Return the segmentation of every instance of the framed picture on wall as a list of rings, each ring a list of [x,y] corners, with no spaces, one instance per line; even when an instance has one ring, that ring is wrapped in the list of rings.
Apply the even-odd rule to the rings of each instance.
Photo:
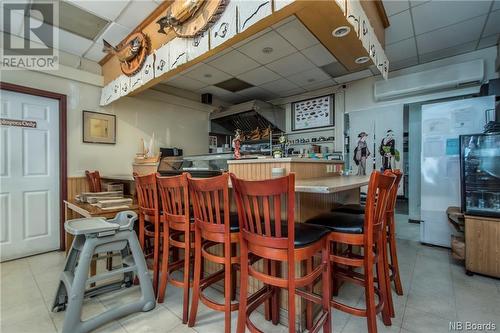
[[[292,103],[292,130],[297,131],[309,129],[334,126],[334,94],[305,100]]]
[[[116,115],[95,112],[83,110],[83,142],[88,143],[116,144]]]

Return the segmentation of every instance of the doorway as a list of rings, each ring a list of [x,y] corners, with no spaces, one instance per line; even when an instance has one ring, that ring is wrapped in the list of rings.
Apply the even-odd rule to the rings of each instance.
[[[66,196],[66,96],[53,93],[5,83],[0,84],[0,116],[2,120],[0,128],[0,237],[0,261],[4,261],[64,248],[62,220],[62,201]]]

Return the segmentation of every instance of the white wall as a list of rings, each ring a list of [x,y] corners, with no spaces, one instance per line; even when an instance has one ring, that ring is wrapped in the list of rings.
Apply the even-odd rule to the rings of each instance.
[[[344,124],[343,117],[345,113],[369,110],[374,110],[385,107],[400,107],[402,113],[404,104],[430,100],[439,99],[469,94],[478,92],[479,87],[473,87],[457,89],[430,94],[420,95],[387,101],[377,102],[374,98],[373,88],[374,84],[377,80],[382,80],[381,76],[367,78],[349,83],[345,89],[340,86],[329,87],[303,94],[278,99],[271,101],[275,105],[283,105],[287,113],[287,124],[290,120],[291,102],[333,93],[337,93],[335,116],[335,136],[336,140],[335,147],[336,150],[343,150],[343,145],[340,139],[343,137],[344,129]],[[390,73],[389,78],[397,76],[429,70],[452,64],[456,64],[477,59],[483,59],[485,64],[485,80],[489,80],[500,76],[495,71],[495,63],[497,56],[497,46],[476,51],[427,63],[395,71]]]
[[[131,164],[135,155],[140,150],[140,138],[149,139],[154,130],[157,141],[156,146],[175,146],[184,149],[184,155],[206,153],[208,149],[208,117],[211,107],[197,102],[155,91],[146,91],[135,97],[125,97],[105,107],[99,107],[100,89],[99,82],[92,84],[64,78],[40,72],[22,70],[20,71],[2,71],[2,81],[15,84],[59,93],[67,95],[68,101],[67,109],[68,161],[68,176],[82,176],[85,169],[95,169],[100,170],[101,174],[130,174],[132,170]],[[82,136],[82,110],[94,111],[115,114],[117,119],[117,142],[113,145],[83,143]],[[86,75],[87,71],[80,74]]]

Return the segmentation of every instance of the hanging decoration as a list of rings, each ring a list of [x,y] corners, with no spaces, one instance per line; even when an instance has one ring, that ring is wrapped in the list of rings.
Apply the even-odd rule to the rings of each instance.
[[[165,16],[161,17],[156,23],[160,26],[158,32],[163,34],[167,34],[169,30],[173,30],[177,37],[192,38],[199,36],[205,32],[217,21],[224,11],[230,0],[204,1],[206,0],[175,0],[168,9]]]
[[[121,71],[128,76],[132,76],[141,70],[146,58],[149,53],[150,45],[150,41],[148,36],[141,32],[137,32],[130,35],[125,41],[122,46],[114,47],[109,43],[103,39],[104,46],[102,51],[116,56],[120,63]]]

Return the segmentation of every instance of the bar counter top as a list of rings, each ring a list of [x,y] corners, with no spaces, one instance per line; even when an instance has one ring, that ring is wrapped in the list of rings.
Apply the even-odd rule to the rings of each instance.
[[[228,160],[227,163],[230,164],[243,164],[266,163],[323,163],[342,164],[345,162],[341,160],[328,160],[324,159],[306,158],[295,157],[275,158],[271,158],[267,157],[265,158],[244,158],[237,160]]]
[[[351,176],[338,176],[324,177],[305,179],[297,179],[295,182],[295,191],[305,193],[318,193],[327,194],[350,190],[359,188],[363,186],[368,185],[369,180],[369,176],[359,176],[353,175]]]

